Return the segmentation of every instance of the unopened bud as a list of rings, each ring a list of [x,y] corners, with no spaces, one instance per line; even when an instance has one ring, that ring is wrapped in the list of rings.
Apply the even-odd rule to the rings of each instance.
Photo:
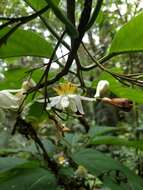
[[[128,112],[131,111],[131,110],[133,106],[133,102],[132,101],[125,98],[112,98],[112,99],[104,97],[103,99],[102,97],[102,102],[110,104],[115,106],[123,110],[124,111]]]
[[[77,177],[84,178],[86,177],[88,172],[87,173],[87,169],[83,166],[81,165],[80,164],[75,172],[75,174]]]
[[[106,80],[100,80],[97,85],[96,92],[97,93],[93,96],[96,98],[99,98],[100,97],[107,93],[107,92],[109,88],[109,82]]]

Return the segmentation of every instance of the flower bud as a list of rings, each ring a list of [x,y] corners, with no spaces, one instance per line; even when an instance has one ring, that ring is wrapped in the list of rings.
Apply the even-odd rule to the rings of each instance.
[[[109,82],[106,80],[100,80],[97,85],[96,92],[97,93],[93,96],[96,98],[98,98],[105,95],[107,92],[109,88]]]
[[[104,97],[106,98],[102,98],[102,102],[110,104],[115,106],[123,110],[123,111],[127,112],[131,111],[131,110],[133,106],[133,102],[132,101],[125,98],[111,98],[113,99],[108,98]]]
[[[75,172],[75,174],[77,177],[84,178],[87,176],[88,172],[86,168],[83,166],[81,165],[80,164]]]

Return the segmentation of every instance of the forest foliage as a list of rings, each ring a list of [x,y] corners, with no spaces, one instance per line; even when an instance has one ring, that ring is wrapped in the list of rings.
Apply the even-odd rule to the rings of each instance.
[[[57,0],[1,0],[0,5],[0,189],[5,190],[43,190],[47,189],[56,190],[142,190],[143,186],[143,106],[143,95],[142,91],[143,83],[142,63],[143,39],[143,2],[136,0],[132,1],[128,0],[67,0],[63,1]]]

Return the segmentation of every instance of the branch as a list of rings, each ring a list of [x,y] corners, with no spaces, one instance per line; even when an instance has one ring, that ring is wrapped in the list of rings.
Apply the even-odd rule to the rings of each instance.
[[[1,38],[0,39],[0,46],[1,48],[2,44],[6,43],[6,42],[11,35],[22,25],[32,20],[38,16],[38,15],[42,14],[49,9],[49,6],[44,7],[43,9],[36,13],[27,17],[23,17],[25,18],[21,17],[24,18],[17,24],[12,28]],[[10,22],[12,23],[16,22],[14,21],[14,20]]]
[[[44,160],[46,160],[48,164],[48,166],[56,175],[57,173],[58,167],[56,162],[51,159],[48,154],[42,142],[39,138],[36,132],[32,126],[31,123],[26,122],[25,120],[21,119],[20,115],[17,119],[17,120],[14,127],[15,128],[23,135],[28,139],[30,138],[34,140],[34,141],[41,149],[43,153]]]
[[[75,0],[67,0],[67,16],[68,18],[75,27]]]
[[[61,39],[60,38],[60,37],[50,25],[48,22],[47,24],[47,22],[43,16],[41,15],[39,15],[39,17],[46,27],[57,40]],[[63,40],[60,42],[69,50],[70,50],[70,46]],[[26,0],[23,1],[28,4],[36,13],[37,10]]]
[[[97,17],[99,14],[103,1],[104,0],[97,0],[97,3],[91,18],[89,21],[87,26],[86,29],[87,30],[93,25],[97,18]]]
[[[8,22],[3,24],[3,25],[0,26],[0,30],[9,25],[12,24],[19,22],[21,23],[21,25],[26,23],[34,19],[39,16],[45,12],[49,9],[49,6],[45,6],[44,8],[39,11],[38,11],[35,13],[31,15],[27,16],[20,17],[16,18],[7,18]],[[6,19],[6,18],[0,17],[0,20],[5,19]]]
[[[65,75],[67,75],[69,71],[71,65],[77,54],[77,51],[82,41],[82,39],[85,33],[86,26],[89,20],[92,6],[92,0],[85,0],[84,7],[81,15],[80,22],[78,27],[79,35],[78,37],[74,39],[74,42],[70,53],[68,57],[67,62],[65,66],[62,70],[62,71],[57,74],[53,79],[47,81],[45,85],[45,83],[42,83],[40,84],[38,89],[40,89],[46,86],[50,85],[54,83],[64,76]],[[35,91],[35,88],[31,88],[27,93],[31,93],[31,92]]]
[[[130,75],[120,74],[113,72],[107,69],[94,58],[90,53],[83,43],[82,44],[83,46],[88,55],[91,59],[96,65],[97,66],[103,71],[104,71],[111,75],[115,78],[120,82],[124,84],[125,85],[130,86],[125,82],[132,83],[130,84],[135,85],[143,87],[143,81],[141,80],[137,80],[137,78],[136,80],[137,74],[135,78],[134,75]]]

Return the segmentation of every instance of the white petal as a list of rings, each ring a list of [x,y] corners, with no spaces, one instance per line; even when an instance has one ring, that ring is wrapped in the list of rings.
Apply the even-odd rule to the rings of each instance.
[[[60,96],[56,96],[54,97],[50,97],[49,100],[51,101],[55,101],[53,100],[57,101],[55,100],[61,97]],[[44,103],[45,101],[45,99],[37,99],[36,101],[40,103]],[[48,98],[47,101],[48,103]]]
[[[95,98],[99,98],[100,96],[100,95],[99,91],[96,91],[96,94],[94,96]]]
[[[0,92],[4,93],[2,92],[6,93],[4,92],[10,92],[14,93],[21,92],[21,89],[9,89],[5,90],[1,90]]]
[[[78,111],[77,108],[75,99],[71,98],[70,99],[70,105],[69,106],[72,112],[73,111],[75,113]]]
[[[4,91],[0,91],[0,108],[5,109],[17,109],[19,106],[19,102],[18,104],[19,100],[19,99],[7,91],[6,90]]]
[[[51,107],[53,107],[59,103],[61,98],[61,96],[57,96],[55,97],[49,98],[50,102],[49,105],[50,103]]]
[[[70,102],[69,103],[69,99],[68,96],[63,96],[60,101],[61,107],[64,109],[68,107]]]
[[[56,106],[60,104],[60,101],[61,97],[60,96],[56,96],[56,97],[49,98],[50,102],[48,104],[47,102],[47,106],[46,109],[49,110],[53,107],[57,107],[59,110],[59,108],[60,107]],[[43,102],[46,100],[42,99],[45,100]]]
[[[77,109],[81,114],[85,114],[84,113],[81,101],[80,96],[79,97],[78,95],[74,98],[76,103]]]

